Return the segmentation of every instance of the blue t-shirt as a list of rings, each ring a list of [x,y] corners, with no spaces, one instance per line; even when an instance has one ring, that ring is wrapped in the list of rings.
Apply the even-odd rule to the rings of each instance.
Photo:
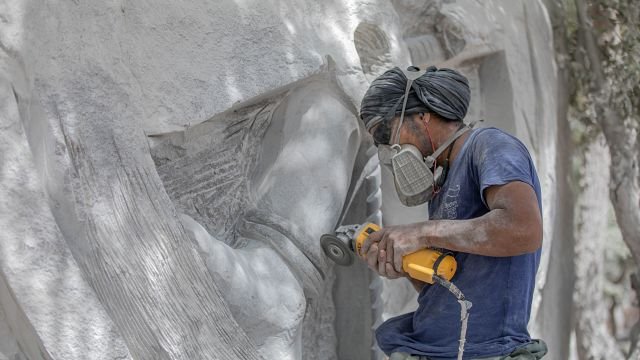
[[[509,354],[516,348],[532,341],[526,327],[530,316],[536,273],[539,264],[540,249],[532,253],[511,257],[490,257],[458,252],[455,256],[458,266],[457,272],[452,280],[473,304],[469,315],[464,359],[496,356]],[[534,166],[527,149],[518,139],[496,128],[482,128],[471,132],[453,163],[442,189],[429,204],[430,219],[470,219],[479,217],[489,212],[483,193],[487,187],[519,181],[529,184],[534,189],[541,209],[540,186]],[[376,331],[377,344],[385,353],[404,352],[414,355],[425,355],[435,360],[453,359],[457,357],[460,332],[460,305],[452,294],[440,285],[431,285],[423,288],[418,298],[419,306],[417,311],[386,320]]]

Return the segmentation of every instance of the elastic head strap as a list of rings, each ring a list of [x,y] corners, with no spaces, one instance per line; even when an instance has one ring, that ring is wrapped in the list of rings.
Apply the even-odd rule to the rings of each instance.
[[[401,112],[399,124],[395,133],[392,144],[398,144],[400,133],[401,128],[403,123],[409,91],[410,91],[413,81],[421,76],[426,73],[426,70],[421,70],[417,67],[413,66],[409,66],[407,70],[403,72],[407,79],[407,84],[405,90],[402,109]]]
[[[446,150],[455,140],[474,127],[478,121],[473,121],[469,125],[465,125],[446,141],[432,154],[426,158],[427,166],[433,166],[433,164],[440,154]],[[484,120],[479,120],[480,122]]]

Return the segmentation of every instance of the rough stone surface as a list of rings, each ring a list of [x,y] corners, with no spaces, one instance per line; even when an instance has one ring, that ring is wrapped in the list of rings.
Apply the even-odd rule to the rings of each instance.
[[[0,307],[0,360],[7,360],[11,359],[16,360],[23,360],[27,358],[20,349],[16,339],[8,325],[4,311]]]
[[[66,246],[47,202],[41,178],[43,169],[38,167],[32,152],[51,151],[45,143],[29,145],[19,114],[19,104],[7,79],[9,74],[0,71],[0,102],[4,111],[0,118],[0,161],[1,167],[0,196],[3,200],[0,209],[0,226],[3,230],[0,236],[0,304],[4,310],[2,318],[7,321],[8,327],[17,338],[17,343],[28,358],[103,359],[128,358],[128,350],[90,287],[82,278],[79,270]]]
[[[138,3],[116,1],[47,3],[39,0],[6,1],[0,5],[0,79],[2,102],[0,109],[0,175],[2,238],[0,245],[0,304],[11,338],[0,343],[0,355],[35,358],[198,358],[219,350],[215,356],[305,359],[365,359],[381,357],[371,340],[372,330],[381,320],[415,307],[415,294],[406,281],[380,281],[361,267],[336,269],[324,260],[317,239],[340,223],[370,221],[394,224],[425,219],[426,207],[406,209],[398,202],[388,175],[371,162],[368,139],[356,122],[357,107],[369,81],[391,65],[430,64],[457,67],[469,77],[473,95],[468,120],[486,118],[486,125],[498,126],[520,137],[531,150],[542,182],[545,229],[543,255],[531,324],[534,335],[543,335],[557,324],[544,316],[554,304],[540,300],[546,288],[557,289],[566,279],[560,270],[549,267],[549,255],[560,217],[556,217],[562,198],[557,194],[555,73],[549,23],[541,1],[509,0],[480,1],[337,1],[240,0]]]

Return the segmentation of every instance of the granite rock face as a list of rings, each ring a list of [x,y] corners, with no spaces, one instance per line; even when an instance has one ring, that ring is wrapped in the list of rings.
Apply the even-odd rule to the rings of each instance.
[[[319,248],[319,237],[341,223],[372,221],[393,224],[424,219],[427,209],[401,207],[389,175],[380,169],[370,140],[357,121],[357,108],[369,81],[389,67],[423,64],[456,67],[470,78],[473,99],[467,120],[481,118],[522,138],[534,156],[544,191],[545,243],[531,328],[537,335],[556,327],[545,315],[554,307],[541,297],[550,282],[558,289],[565,279],[548,265],[562,198],[557,189],[555,75],[551,31],[544,7],[539,1],[309,1],[193,1],[186,4],[164,1],[150,4],[113,1],[48,3],[36,0],[8,1],[0,5],[0,219],[0,358],[55,359],[259,359],[368,359],[382,356],[372,341],[372,330],[381,320],[415,307],[415,294],[404,282],[379,280],[361,264],[339,269],[327,261]]]

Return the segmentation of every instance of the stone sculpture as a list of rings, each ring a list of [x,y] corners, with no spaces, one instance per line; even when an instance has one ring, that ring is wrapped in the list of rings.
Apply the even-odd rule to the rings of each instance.
[[[372,341],[372,327],[388,316],[411,309],[413,294],[404,282],[374,279],[362,264],[338,269],[324,258],[317,239],[337,225],[371,220],[390,224],[424,218],[425,208],[403,209],[394,196],[387,174],[381,174],[374,151],[357,120],[357,106],[369,80],[391,65],[428,64],[454,65],[469,75],[475,94],[469,118],[483,117],[523,138],[534,154],[545,191],[545,251],[549,253],[554,226],[555,108],[549,26],[542,3],[519,1],[360,1],[352,2],[231,1],[144,5],[117,2],[44,4],[39,1],[10,1],[0,6],[0,168],[0,226],[0,335],[0,357],[38,359],[176,359],[180,358],[259,359],[363,359],[381,358]],[[539,299],[533,329],[554,327],[544,322],[545,302]],[[545,288],[547,264],[542,263],[539,288]]]
[[[302,344],[306,343],[303,320],[315,312],[332,313],[332,300],[321,295],[328,289],[330,267],[320,249],[318,239],[321,234],[331,231],[338,222],[347,197],[352,173],[361,143],[362,134],[348,98],[321,73],[259,102],[245,103],[210,120],[182,132],[156,137],[158,143],[153,152],[161,178],[169,195],[183,215],[183,225],[197,242],[211,272],[235,318],[265,358],[295,359],[302,358]],[[309,336],[324,337],[328,347],[335,347],[335,342],[325,335],[312,330]],[[307,319],[317,327],[317,319]],[[323,324],[330,329],[333,324]]]

